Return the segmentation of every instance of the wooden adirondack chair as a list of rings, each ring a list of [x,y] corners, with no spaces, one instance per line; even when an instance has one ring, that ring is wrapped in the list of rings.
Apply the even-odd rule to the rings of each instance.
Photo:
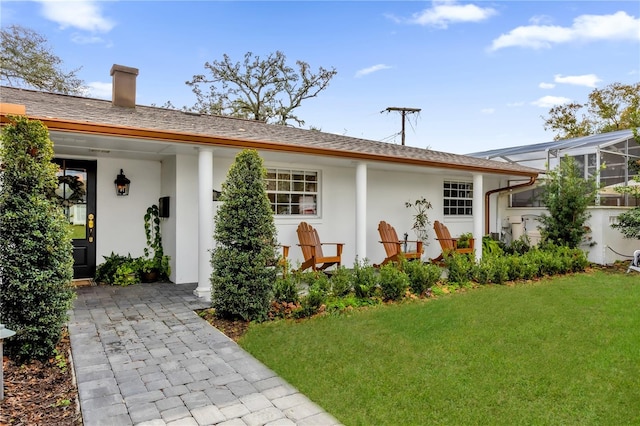
[[[446,254],[447,253],[453,251],[463,254],[474,253],[474,240],[473,238],[469,240],[469,247],[463,248],[458,248],[458,238],[452,238],[448,229],[445,225],[438,221],[434,221],[434,228],[437,239],[440,243],[442,252],[437,258],[431,259],[434,262],[441,262]]]
[[[398,262],[400,256],[401,256],[408,260],[422,259],[421,258],[423,251],[423,242],[418,240],[409,241],[399,240],[396,232],[393,226],[382,220],[379,224],[378,229],[381,239],[380,241],[384,246],[386,253],[386,257],[382,263],[374,266],[379,267],[390,262]],[[416,252],[410,251],[402,252],[402,246],[405,242],[412,243],[416,243]]]
[[[301,222],[297,229],[299,244],[303,253],[304,261],[300,268],[300,272],[312,267],[312,271],[324,270],[333,265],[341,266],[341,256],[344,244],[342,243],[321,243],[317,232],[312,226],[305,222]],[[325,256],[323,252],[322,245],[330,245],[336,245],[336,256]]]

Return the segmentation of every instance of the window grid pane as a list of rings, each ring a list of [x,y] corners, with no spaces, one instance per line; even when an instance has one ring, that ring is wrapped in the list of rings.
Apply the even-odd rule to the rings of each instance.
[[[277,215],[317,215],[318,190],[318,172],[309,171],[278,169],[268,169],[266,181],[267,193],[273,212]]]
[[[443,187],[443,212],[445,216],[450,216],[454,215],[461,216],[471,216],[473,213],[473,183],[467,182],[445,181]]]

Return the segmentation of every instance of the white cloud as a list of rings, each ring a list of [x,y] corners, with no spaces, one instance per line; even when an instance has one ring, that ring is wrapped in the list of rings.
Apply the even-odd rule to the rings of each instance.
[[[544,108],[550,108],[559,105],[571,102],[571,99],[565,97],[551,96],[545,96],[535,101],[531,102],[532,105]]]
[[[520,26],[493,40],[490,50],[494,51],[502,48],[519,46],[536,49],[549,48],[554,44],[576,41],[615,40],[640,40],[640,19],[629,15],[623,10],[610,15],[581,15],[574,19],[573,24],[569,27],[565,27],[549,25],[538,25]]]
[[[394,18],[397,22],[403,22],[425,26],[431,26],[444,29],[450,24],[468,22],[478,22],[486,20],[497,13],[495,9],[489,8],[484,8],[471,4],[459,4],[454,0],[433,0],[432,7],[413,14],[411,18],[402,20]]]
[[[72,41],[77,44],[93,44],[104,43],[104,39],[100,37],[96,36],[86,36],[78,33],[74,33],[71,38]]]
[[[483,108],[482,110],[481,108],[481,113],[486,114],[491,114],[495,113],[495,109],[493,108]]]
[[[64,29],[70,27],[93,32],[108,32],[114,27],[115,23],[111,20],[103,16],[97,1],[87,0],[65,1],[52,1],[40,0],[43,15],[48,19],[57,23]]]
[[[539,88],[546,89],[551,89],[555,87],[555,84],[551,83],[542,82],[539,84]]]
[[[507,103],[508,108],[509,107],[520,107],[524,106],[525,103],[521,101],[517,101],[519,102],[515,102]]]
[[[573,85],[584,86],[592,88],[596,87],[598,82],[603,81],[594,74],[591,74],[575,76],[563,76],[558,74],[554,76],[554,80],[556,83],[560,83]]]
[[[529,20],[530,23],[536,25],[546,24],[550,24],[552,22],[552,18],[550,16],[546,15],[538,15],[531,17]]]
[[[111,99],[112,95],[112,83],[96,82],[91,82],[87,84],[87,86],[84,95],[89,97],[93,97],[103,99]]]
[[[359,70],[356,73],[354,77],[359,78],[364,76],[381,70],[388,69],[392,68],[393,67],[383,64],[378,64],[373,66]]]

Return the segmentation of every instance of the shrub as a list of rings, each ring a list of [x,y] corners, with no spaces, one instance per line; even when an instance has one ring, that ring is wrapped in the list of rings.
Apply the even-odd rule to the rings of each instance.
[[[522,256],[513,255],[509,255],[505,257],[505,261],[507,268],[508,280],[512,281],[517,280],[524,278],[526,265]]]
[[[406,273],[398,268],[396,263],[392,262],[380,267],[380,281],[379,283],[382,294],[384,300],[398,300],[403,297],[409,285],[409,279]]]
[[[483,256],[490,255],[500,255],[504,254],[503,250],[500,246],[500,243],[487,235],[483,237]]]
[[[339,297],[346,295],[351,292],[353,285],[353,280],[352,273],[347,269],[343,266],[336,268],[330,279],[331,292],[334,296]]]
[[[301,298],[301,304],[302,306],[300,310],[295,312],[295,316],[299,318],[311,316],[318,312],[319,308],[327,301],[327,293],[322,281],[320,280],[311,285],[308,290],[308,294]]]
[[[548,172],[543,180],[541,200],[548,210],[549,214],[543,213],[538,219],[541,225],[540,230],[543,241],[560,245],[566,245],[572,248],[578,247],[587,232],[587,228],[584,226],[590,215],[587,209],[593,202],[597,190],[596,175],[584,180],[583,174],[573,157],[565,155],[561,160],[557,168]]]
[[[523,235],[523,236],[516,240],[512,241],[510,245],[506,248],[505,252],[510,254],[523,255],[532,249],[531,247],[529,239],[527,235]]]
[[[299,302],[298,287],[297,281],[295,275],[288,273],[288,274],[278,277],[275,282],[274,287],[273,300],[279,303],[295,303]]]
[[[437,265],[433,264],[424,264],[419,261],[410,262],[404,261],[402,267],[408,277],[411,290],[413,294],[422,295],[430,288],[437,283],[441,276],[442,272],[441,268]]]
[[[212,306],[221,317],[260,321],[267,318],[276,276],[276,231],[271,208],[266,192],[265,173],[262,160],[256,150],[244,150],[237,155],[222,186],[221,205],[215,218],[216,223],[214,237],[218,244],[212,254]]]
[[[468,254],[461,254],[454,252],[450,252],[445,257],[445,266],[448,271],[448,282],[455,283],[464,283],[468,282],[472,279],[474,260]]]
[[[58,186],[57,166],[51,162],[53,155],[53,146],[45,126],[38,121],[31,121],[23,117],[11,117],[11,123],[3,128],[0,143],[0,245],[0,311],[6,327],[16,331],[16,335],[6,341],[7,353],[17,360],[46,359],[52,356],[60,337],[75,294],[70,284],[73,278],[73,263],[71,233],[65,217],[59,205],[49,198]]]
[[[368,298],[374,295],[378,283],[378,279],[375,268],[368,264],[366,259],[361,263],[356,259],[353,271],[353,288],[357,297],[362,298]]]
[[[484,257],[477,263],[473,267],[473,275],[476,281],[481,284],[493,283],[497,284],[501,284],[509,279],[509,264],[505,257],[501,256],[489,256]],[[461,284],[465,284],[465,282],[461,282]]]
[[[113,252],[108,256],[103,256],[104,262],[97,266],[94,280],[99,283],[114,284],[114,278],[117,270],[119,266],[131,260],[131,255],[125,256],[116,254]]]

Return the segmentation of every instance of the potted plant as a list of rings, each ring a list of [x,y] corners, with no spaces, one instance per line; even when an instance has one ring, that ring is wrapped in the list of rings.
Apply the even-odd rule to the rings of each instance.
[[[414,222],[412,227],[417,237],[425,246],[429,246],[429,229],[431,225],[427,211],[432,208],[431,202],[422,197],[413,202],[405,202],[405,208],[414,208],[415,212],[413,216]]]
[[[138,259],[138,268],[141,282],[148,283],[158,281],[159,277],[159,273],[160,269],[155,260],[156,259],[143,257]]]
[[[170,257],[164,254],[162,244],[159,210],[158,206],[154,204],[148,208],[144,216],[144,225],[147,245],[144,249],[144,257],[139,259],[139,269],[142,282],[152,282],[160,280],[168,280],[171,272],[169,263]],[[153,256],[150,255],[153,250]]]
[[[471,241],[473,237],[472,233],[464,233],[459,236],[459,237],[457,241],[457,247],[460,248],[469,248],[471,245]]]

